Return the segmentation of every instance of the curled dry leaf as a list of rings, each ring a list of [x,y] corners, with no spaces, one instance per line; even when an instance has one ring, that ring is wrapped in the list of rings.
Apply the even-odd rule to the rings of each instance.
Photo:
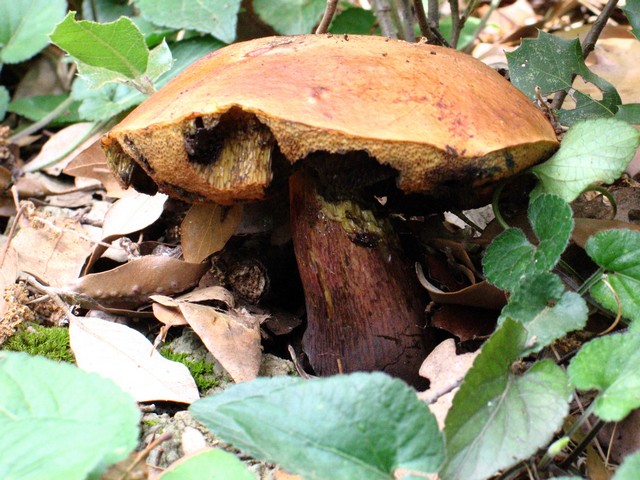
[[[123,389],[131,394],[137,402],[158,401],[171,401],[185,403],[191,403],[199,398],[198,389],[186,366],[169,360],[161,356],[141,333],[124,325],[95,318],[72,317],[70,321],[70,341],[78,366],[85,370],[97,373],[111,379]]]
[[[109,271],[87,275],[66,284],[65,289],[70,293],[85,295],[93,299],[105,307],[122,308],[136,308],[148,303],[150,296],[156,294],[165,294],[170,295],[182,292],[196,285],[200,278],[209,267],[205,264],[195,264],[164,256],[143,256]]]
[[[194,204],[187,213],[181,225],[181,236],[184,259],[196,263],[202,261],[212,254],[221,250],[236,231],[242,219],[242,208],[240,204],[230,208],[210,203],[205,204]]]
[[[418,374],[430,380],[430,388],[418,394],[419,398],[428,403],[432,412],[436,417],[441,430],[444,426],[444,421],[449,410],[454,396],[466,373],[471,367],[479,351],[460,355],[456,354],[455,343],[453,339],[447,339],[436,347],[424,361]]]
[[[185,302],[181,302],[179,306],[181,312],[189,324],[201,339],[206,347],[229,374],[236,383],[251,380],[257,376],[261,361],[261,353],[259,320],[242,310],[235,310],[225,313],[212,307]]]

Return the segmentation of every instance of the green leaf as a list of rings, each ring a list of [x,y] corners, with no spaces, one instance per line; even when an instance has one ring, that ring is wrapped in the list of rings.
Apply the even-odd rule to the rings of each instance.
[[[460,34],[458,43],[456,47],[457,49],[461,50],[468,46],[474,38],[475,32],[481,23],[481,19],[474,17],[467,18]],[[439,29],[442,34],[447,40],[451,40],[452,30],[452,20],[450,16],[442,19],[439,24]]]
[[[312,33],[313,27],[319,23],[326,5],[326,0],[253,0],[253,8],[257,15],[266,23],[271,26],[278,32],[285,35],[290,35]]]
[[[617,470],[612,480],[637,480],[638,476],[638,472],[640,472],[640,451],[635,453],[627,456]]]
[[[356,373],[307,381],[293,377],[259,378],[250,382],[235,385],[220,394],[197,401],[189,407],[195,417],[221,438],[257,458],[277,463],[290,472],[300,474],[307,480],[326,479],[329,471],[332,479],[393,479],[397,470],[404,469],[425,473],[436,471],[444,456],[442,439],[433,415],[406,384],[381,373]]]
[[[568,368],[568,374],[575,387],[581,390],[591,390],[596,389],[600,391],[595,400],[594,414],[606,421],[620,421],[632,411],[640,406],[640,370],[638,366],[640,362],[640,334],[630,331],[622,334],[612,334],[592,340],[583,346],[571,362]]]
[[[516,320],[525,325],[528,335],[525,344],[527,348],[523,354],[537,352],[557,339],[564,337],[568,332],[580,329],[585,326],[588,316],[588,309],[585,301],[581,296],[573,292],[566,291],[560,278],[555,274],[544,272],[526,278],[510,297],[509,302],[503,309],[498,322],[502,323],[508,318]]]
[[[559,196],[548,194],[542,194],[533,199],[529,207],[529,220],[539,242],[537,247],[530,243],[523,232],[517,228],[510,228],[495,238],[486,251],[483,260],[483,267],[487,280],[500,288],[514,292],[526,277],[549,271],[555,266],[568,243],[573,227],[572,213],[570,208]]]
[[[32,357],[24,353],[0,352],[0,453],[0,478],[10,478],[23,480],[84,480],[89,473],[101,471],[109,465],[125,458],[137,446],[139,412],[133,399],[121,390],[111,381],[92,373],[87,373],[69,364],[58,363],[39,357]]]
[[[485,479],[497,472],[529,457],[551,440],[568,412],[571,390],[562,369],[549,360],[540,361],[522,375],[513,374],[510,367],[523,350],[527,334],[520,323],[507,319],[485,344],[454,398],[453,405],[446,418],[445,429],[447,460],[439,475],[442,480],[464,480]]]
[[[613,116],[622,102],[615,88],[608,82],[590,71],[587,67],[582,56],[580,43],[578,39],[567,40],[541,31],[536,39],[524,39],[521,46],[513,52],[506,54],[512,83],[534,101],[536,97],[535,87],[539,87],[543,96],[562,90],[569,91],[576,102],[575,108],[571,110],[562,110],[558,111],[559,119],[563,124],[570,125],[582,119]],[[603,97],[600,101],[588,95],[572,89],[573,74],[580,75],[584,80],[593,84],[602,91]]]
[[[632,27],[632,32],[636,37],[636,38],[640,39],[640,0],[626,0],[625,6],[621,8],[625,13]]]
[[[68,98],[69,94],[61,94],[57,95],[47,95],[27,97],[14,100],[9,104],[8,111],[24,117],[34,122],[42,119]],[[69,108],[48,125],[55,126],[72,123],[76,123],[81,120],[78,112],[79,102],[74,102]]]
[[[4,63],[18,63],[29,59],[49,44],[48,34],[52,31],[54,27],[64,16],[68,4],[63,0],[6,0],[0,2],[0,66]]]
[[[83,119],[91,121],[100,121],[118,114],[142,102],[147,97],[138,91],[126,85],[107,84],[99,89],[92,89],[85,79],[79,77],[74,82],[72,89],[73,98],[82,102],[78,112]],[[175,63],[171,69],[160,76],[155,83],[156,88],[160,88],[197,59],[214,50],[221,47],[222,43],[209,37],[203,37],[182,41],[172,46],[172,55],[175,59]]]
[[[534,193],[544,192],[558,195],[568,202],[573,201],[586,187],[595,182],[611,183],[620,177],[632,159],[640,143],[640,133],[623,121],[615,119],[598,119],[578,123],[569,129],[562,142],[560,149],[547,161],[530,169],[542,181]]]
[[[616,118],[631,124],[640,125],[640,103],[636,103],[632,104],[626,104],[620,105],[615,117]]]
[[[329,32],[333,34],[356,34],[369,35],[373,33],[375,28],[376,18],[372,11],[357,7],[348,8],[336,15],[333,19],[329,28]]]
[[[171,0],[135,0],[134,2],[143,17],[156,24],[179,29],[190,29],[209,34],[227,43],[231,43],[235,40],[237,20],[237,16],[240,8],[241,0],[203,0],[197,1]]]
[[[640,232],[630,230],[620,229],[601,231],[590,237],[585,246],[585,251],[596,263],[605,269],[606,277],[591,288],[590,293],[599,303],[615,314],[618,312],[618,303],[611,289],[606,285],[605,280],[615,291],[621,304],[623,316],[635,321],[640,319]]]
[[[10,98],[9,92],[6,87],[0,85],[0,121],[4,118],[8,109]]]
[[[65,18],[56,28],[51,37],[52,42],[86,65],[110,70],[132,80],[139,79],[146,73],[149,54],[143,35],[129,18],[123,17],[114,22],[102,24],[84,20],[75,21],[75,12],[69,12]]]
[[[108,83],[115,82],[120,82],[135,87],[139,84],[141,78],[131,80],[115,71],[104,68],[91,66],[78,61],[78,74],[88,82],[89,89],[97,89]],[[149,52],[149,56],[144,81],[148,81],[153,84],[160,75],[170,69],[173,61],[171,52],[166,42],[162,41],[159,45]]]
[[[255,476],[250,472],[238,458],[231,454],[219,449],[211,449],[187,457],[178,461],[171,466],[160,476],[159,480],[255,480]]]
[[[128,17],[132,17],[135,12],[129,2],[121,2],[110,0],[95,1],[93,0],[83,0],[82,5],[83,19],[103,23],[112,22],[123,16]]]

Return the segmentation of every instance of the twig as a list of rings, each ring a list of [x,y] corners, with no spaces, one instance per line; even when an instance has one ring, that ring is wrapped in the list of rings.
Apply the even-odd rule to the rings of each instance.
[[[618,0],[609,0],[598,17],[585,37],[582,46],[582,55],[584,60],[594,49],[597,41],[601,33],[617,6]],[[551,106],[554,109],[560,109],[565,99],[569,92],[568,90],[560,90],[554,97]],[[576,77],[575,73],[572,77],[571,84],[572,84]]]
[[[476,39],[477,39],[482,31],[485,27],[487,23],[490,16],[493,12],[500,4],[500,0],[491,0],[489,7],[486,12],[481,19],[468,46],[465,50],[467,53],[472,49]]]
[[[372,4],[374,7],[374,13],[379,23],[383,36],[390,38],[399,38],[393,24],[391,16],[391,9],[387,0],[372,0]]]
[[[451,11],[451,17],[452,27],[450,43],[453,48],[456,48],[458,42],[462,27],[467,19],[462,17],[461,17],[459,13],[459,0],[449,0],[450,7]]]
[[[414,29],[413,17],[410,0],[392,0],[396,14],[398,27],[401,34],[401,38],[409,42],[415,42],[416,40]]]
[[[438,28],[439,24],[439,0],[428,0],[428,18],[432,27]]]
[[[421,0],[414,0],[414,7],[421,33],[427,40],[428,43],[449,47],[450,45],[438,30],[427,17]]]
[[[327,0],[326,7],[322,18],[314,34],[322,34],[327,32],[331,22],[335,14],[338,4],[338,0]]]

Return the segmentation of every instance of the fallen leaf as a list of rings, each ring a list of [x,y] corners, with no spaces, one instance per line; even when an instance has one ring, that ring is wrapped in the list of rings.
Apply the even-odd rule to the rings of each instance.
[[[571,237],[572,241],[582,248],[586,245],[587,239],[600,231],[612,229],[626,229],[640,231],[640,225],[633,224],[617,220],[596,219],[586,218],[574,218],[574,228]]]
[[[168,196],[162,193],[158,193],[152,196],[141,194],[120,199],[113,204],[106,213],[103,224],[103,238],[112,238],[140,231],[152,224],[161,216]]]
[[[196,264],[165,256],[153,256],[149,255],[134,259],[127,263],[109,271],[86,275],[66,284],[64,288],[69,294],[78,294],[85,295],[106,307],[121,308],[136,308],[148,303],[150,296],[156,294],[162,294],[171,295],[182,292],[196,285],[208,268],[208,264]]]
[[[59,175],[67,164],[80,153],[96,141],[105,132],[99,131],[95,132],[83,142],[70,151],[69,149],[77,144],[77,141],[89,133],[94,126],[93,123],[85,122],[80,123],[76,123],[62,129],[55,134],[45,143],[37,156],[23,167],[23,171],[32,172],[44,169],[44,170],[53,175]]]
[[[18,269],[35,275],[53,286],[61,286],[76,279],[80,273],[83,265],[93,246],[87,234],[76,220],[67,218],[47,216],[37,211],[33,211],[29,216],[29,220],[22,223],[21,227],[11,242],[11,248],[16,252],[18,261]]]
[[[187,213],[181,225],[181,236],[184,258],[188,261],[197,263],[202,261],[212,254],[220,251],[234,234],[242,219],[242,207],[238,205],[230,208],[210,203],[205,204],[194,204]]]
[[[428,390],[419,393],[418,397],[429,404],[429,408],[436,417],[440,429],[444,428],[444,422],[448,411],[451,407],[453,398],[466,373],[471,367],[480,351],[458,355],[456,351],[454,339],[447,339],[436,347],[424,361],[420,368],[419,374],[430,380],[430,386]]]
[[[261,342],[259,324],[258,320],[242,310],[238,311],[222,312],[212,307],[185,302],[181,302],[179,306],[180,310],[191,327],[201,339],[206,347],[229,374],[236,383],[247,381],[257,377],[261,361]]]
[[[75,355],[78,366],[84,370],[94,372],[111,379],[139,402],[160,401],[171,401],[185,403],[191,403],[199,398],[198,389],[186,366],[169,360],[161,356],[141,333],[127,326],[95,318],[72,317],[70,321],[69,331],[71,347]]]

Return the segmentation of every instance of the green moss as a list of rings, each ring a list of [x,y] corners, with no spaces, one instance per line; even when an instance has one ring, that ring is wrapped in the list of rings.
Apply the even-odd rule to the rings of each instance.
[[[164,347],[160,349],[160,353],[167,359],[184,364],[189,370],[200,392],[203,392],[220,384],[220,381],[214,377],[214,372],[213,365],[203,360],[199,361],[195,361],[190,359],[188,354],[184,353],[176,353],[172,351],[170,347]]]
[[[2,350],[16,351],[25,352],[32,355],[38,355],[43,356],[55,361],[62,361],[74,363],[75,359],[71,350],[70,346],[68,329],[64,327],[46,327],[35,325],[27,328],[22,328],[8,339],[2,346]]]
[[[147,420],[143,420],[142,423],[147,426],[150,427],[152,427],[158,424],[159,422],[159,421],[154,419],[151,419]]]

